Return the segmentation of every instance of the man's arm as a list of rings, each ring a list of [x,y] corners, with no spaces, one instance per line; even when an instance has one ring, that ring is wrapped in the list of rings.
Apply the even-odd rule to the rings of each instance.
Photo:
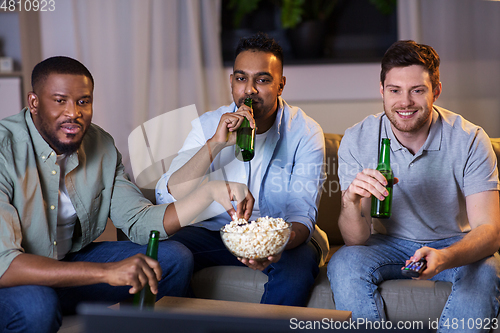
[[[211,203],[215,201],[219,203],[225,208],[229,215],[228,219],[229,221],[235,212],[238,217],[242,217],[248,220],[252,213],[254,199],[252,195],[245,184],[231,182],[217,181],[211,181],[193,191],[183,198],[173,203],[168,205],[165,211],[163,222],[166,233],[172,235],[181,228],[193,222],[196,217],[208,207]],[[231,201],[237,201],[237,211],[234,210]]]
[[[130,293],[135,293],[143,288],[148,283],[155,294],[157,290],[157,281],[161,279],[161,268],[157,261],[142,254],[138,254],[134,256],[118,262],[110,263],[66,262],[31,254],[21,253],[13,260],[6,271],[0,278],[0,288],[22,285],[41,285],[55,287],[77,286],[104,283],[114,286],[131,286]],[[168,234],[172,234],[182,226],[188,224],[204,209],[215,200],[225,207],[230,215],[235,213],[231,203],[232,199],[238,201],[237,212],[240,216],[250,217],[252,211],[254,199],[244,184],[217,181],[210,182],[192,193],[188,197],[168,206],[165,212],[163,224]]]
[[[374,195],[383,201],[388,194],[385,186],[388,182],[383,175],[378,171],[371,169],[365,169],[358,173],[355,178],[346,190],[342,192],[341,205],[341,210],[338,222],[340,230],[346,245],[362,245],[369,239],[371,232],[371,218],[370,214],[371,196]],[[398,181],[395,178],[395,183]]]
[[[37,255],[23,253],[17,256],[11,263],[6,271],[0,278],[0,288],[24,285],[40,285],[54,287],[63,287],[87,285],[99,283],[105,283],[115,286],[131,286],[130,293],[133,294],[140,291],[148,282],[153,293],[157,293],[157,281],[161,279],[162,270],[158,262],[142,254],[138,254],[119,262],[109,263],[67,262],[57,260]]]
[[[192,158],[188,161],[180,168],[172,174],[168,181],[167,188],[171,195],[178,200],[184,197],[197,187],[208,170],[213,160],[220,152],[223,148],[236,144],[236,131],[240,126],[244,118],[248,118],[252,127],[256,127],[254,121],[252,114],[252,109],[243,104],[236,112],[226,113],[222,115],[215,133]]]
[[[466,197],[466,205],[469,222],[472,230],[464,236],[461,240],[446,248],[438,250],[426,247],[424,247],[416,251],[412,259],[418,260],[424,256],[427,261],[427,268],[420,277],[420,279],[428,279],[444,270],[469,264],[475,262],[491,255],[498,251],[500,247],[500,222],[499,191],[486,191],[470,195]]]

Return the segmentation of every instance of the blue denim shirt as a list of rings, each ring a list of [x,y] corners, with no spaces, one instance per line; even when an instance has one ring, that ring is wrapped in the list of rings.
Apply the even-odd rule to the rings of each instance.
[[[275,121],[269,132],[262,152],[255,152],[263,154],[260,194],[258,199],[261,216],[280,217],[290,222],[298,222],[304,224],[310,231],[309,239],[314,231],[322,185],[326,178],[324,171],[324,161],[325,147],[323,131],[319,125],[299,108],[290,106],[279,97],[279,107]],[[168,172],[161,177],[156,186],[156,203],[170,203],[175,201],[166,186],[171,175],[193,157],[196,153],[215,133],[221,117],[225,113],[237,111],[234,101],[232,104],[204,114],[192,122],[192,129],[178,155],[172,162]],[[224,180],[248,184],[250,174],[249,163],[240,161],[235,158],[234,145],[223,149],[214,159],[206,176],[210,180]],[[197,225],[212,230],[218,230],[232,219],[219,203],[214,202],[196,219]]]

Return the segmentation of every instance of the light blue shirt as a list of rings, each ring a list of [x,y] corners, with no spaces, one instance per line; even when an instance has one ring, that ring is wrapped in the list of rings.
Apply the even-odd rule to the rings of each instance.
[[[319,124],[309,117],[300,108],[290,106],[279,97],[279,107],[275,121],[268,134],[263,151],[256,151],[255,154],[263,154],[260,193],[258,200],[261,216],[280,217],[290,222],[298,222],[304,224],[310,231],[309,239],[314,231],[322,185],[325,179],[324,166],[325,145],[323,132]],[[178,155],[172,162],[169,170],[159,180],[156,187],[156,203],[171,203],[176,199],[169,193],[166,186],[171,175],[189,161],[215,133],[221,117],[225,113],[237,111],[236,104],[232,104],[204,114],[192,122],[192,129]],[[235,158],[234,145],[223,149],[214,159],[206,176],[210,180],[224,180],[248,184],[251,173],[249,162],[242,162]],[[197,219],[197,225],[212,230],[218,230],[232,219],[219,203],[213,202]]]

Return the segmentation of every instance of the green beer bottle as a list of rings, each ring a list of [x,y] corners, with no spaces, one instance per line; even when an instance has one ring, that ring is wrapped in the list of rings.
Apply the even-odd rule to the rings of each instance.
[[[386,179],[388,184],[387,184],[386,188],[389,194],[383,201],[380,200],[374,196],[372,196],[371,207],[371,217],[378,218],[388,218],[391,216],[392,196],[394,177],[390,164],[390,139],[383,137],[377,169]]]
[[[235,156],[240,160],[246,162],[251,160],[254,156],[255,132],[255,128],[251,128],[248,118],[244,118],[242,123],[240,127],[238,128],[237,133],[235,149]],[[245,98],[244,104],[252,108],[252,98]]]
[[[149,284],[146,284],[144,288],[140,291],[134,295],[133,304],[141,309],[145,308],[145,307],[149,308],[153,308],[155,304],[156,300],[156,295],[151,292]],[[146,252],[146,256],[150,257],[157,260],[158,254],[159,235],[159,231],[151,230],[148,244]]]

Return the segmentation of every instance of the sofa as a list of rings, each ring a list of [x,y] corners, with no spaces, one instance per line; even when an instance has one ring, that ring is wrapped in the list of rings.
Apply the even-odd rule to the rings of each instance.
[[[379,288],[384,301],[388,320],[394,321],[422,321],[426,323],[439,317],[451,291],[451,283],[413,280],[393,280],[383,282]],[[194,275],[192,281],[192,288],[196,297],[202,298],[259,303],[268,277],[261,272],[245,267],[217,266],[203,269]],[[325,134],[327,179],[324,186],[319,208],[317,223],[320,228],[327,233],[330,245],[329,257],[344,244],[337,223],[340,210],[340,199],[341,195],[339,182],[337,174],[337,153],[342,136],[338,134],[330,134]],[[326,272],[326,264],[320,268],[320,272],[312,289],[307,306],[315,308],[336,309]],[[490,139],[498,159],[500,156],[500,138]]]
[[[439,318],[451,290],[451,283],[413,280],[394,280],[383,282],[379,287],[384,302],[388,321],[420,321],[426,324],[430,321]],[[261,272],[245,267],[217,266],[203,269],[194,274],[191,284],[195,297],[221,300],[259,303],[268,277]],[[343,240],[338,227],[337,222],[340,211],[340,198],[341,194],[337,172],[337,153],[342,135],[325,133],[327,179],[324,186],[319,208],[317,223],[328,236],[330,247],[328,258],[343,245]],[[335,309],[333,296],[327,276],[325,263],[321,268],[308,300],[307,307],[330,309]],[[81,327],[77,317],[64,319],[60,332],[67,333],[80,332]],[[500,138],[492,138],[491,142],[498,159],[500,155]],[[143,190],[145,196],[154,202],[154,190]],[[118,230],[118,240],[127,238],[122,232]],[[500,332],[499,328],[492,332]]]

